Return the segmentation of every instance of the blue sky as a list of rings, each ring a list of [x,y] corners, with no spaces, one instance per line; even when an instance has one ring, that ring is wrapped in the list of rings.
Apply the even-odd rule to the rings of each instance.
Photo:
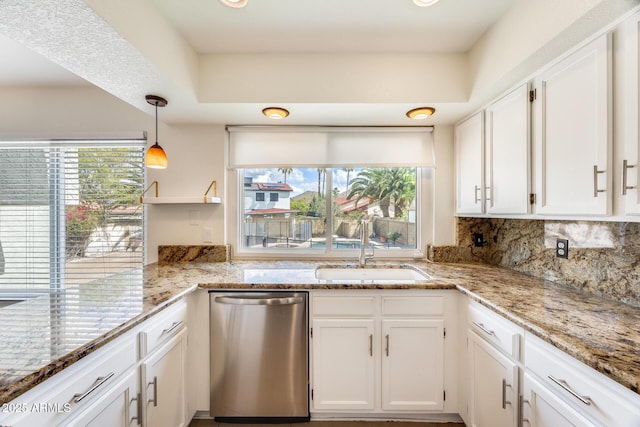
[[[300,194],[306,191],[317,191],[318,183],[318,174],[316,168],[294,168],[293,173],[287,176],[287,182],[293,189],[292,196]],[[245,169],[245,176],[249,176],[253,177],[254,182],[284,182],[284,175],[276,168],[270,169]],[[341,169],[334,169],[332,188],[337,187],[341,193],[345,191],[346,187],[347,172]],[[352,181],[355,177],[359,168],[349,174],[349,180]]]

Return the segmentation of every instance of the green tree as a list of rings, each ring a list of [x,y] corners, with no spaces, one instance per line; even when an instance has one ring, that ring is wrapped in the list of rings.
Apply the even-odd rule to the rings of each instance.
[[[278,171],[284,174],[284,182],[286,185],[287,181],[287,176],[291,174],[293,170],[292,168],[278,168]]]
[[[356,205],[362,198],[367,197],[373,202],[378,202],[384,217],[389,217],[390,195],[387,179],[387,170],[384,168],[366,168],[361,171],[352,182],[350,190],[347,196],[349,200],[356,195]]]
[[[354,171],[354,168],[343,168],[343,169],[347,174],[346,179],[346,183],[345,194],[348,192],[349,188],[349,183],[350,173]]]
[[[300,199],[298,200],[292,200],[290,204],[290,208],[296,210],[297,210],[296,215],[301,216],[307,216],[309,212],[310,207],[309,202],[305,199]]]
[[[356,196],[356,203],[365,196],[374,202],[378,202],[384,218],[390,216],[389,209],[392,202],[394,206],[394,216],[397,218],[403,217],[404,213],[415,197],[415,172],[413,168],[368,168],[362,170],[351,183],[351,187],[347,197],[350,198]]]

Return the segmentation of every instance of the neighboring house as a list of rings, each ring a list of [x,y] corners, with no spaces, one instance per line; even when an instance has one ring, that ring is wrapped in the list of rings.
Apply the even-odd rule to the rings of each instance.
[[[252,177],[246,177],[244,184],[244,208],[245,214],[255,216],[267,216],[270,218],[283,217],[287,217],[292,213],[297,212],[290,209],[290,204],[292,188],[287,183],[271,183],[253,182]]]
[[[368,197],[364,197],[359,200],[355,197],[348,199],[344,193],[343,193],[335,197],[334,202],[340,209],[343,214],[346,214],[357,211],[364,212],[370,214],[368,210],[370,206],[371,201]]]

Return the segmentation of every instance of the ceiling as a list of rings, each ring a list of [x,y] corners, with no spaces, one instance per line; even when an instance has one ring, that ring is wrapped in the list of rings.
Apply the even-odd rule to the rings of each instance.
[[[553,0],[441,0],[431,7],[418,7],[410,0],[248,0],[248,5],[240,9],[226,7],[218,0],[43,0],[34,3],[15,0],[0,2],[4,18],[0,23],[0,85],[45,86],[95,85],[145,112],[152,113],[143,95],[151,93],[168,98],[169,104],[161,116],[163,121],[177,123],[328,125],[430,125],[455,122],[478,106],[481,99],[472,94],[471,54],[483,37],[509,14],[524,33],[528,24],[512,12],[541,3],[538,9],[559,5]],[[409,121],[403,113],[422,104],[437,107],[435,115],[422,122]],[[259,110],[274,103],[292,111],[288,118],[278,123],[263,117]],[[606,4],[625,0],[590,0],[587,10],[597,3],[614,10]],[[555,25],[563,31],[569,21]],[[529,72],[520,68],[519,77]],[[537,46],[524,46],[536,52]]]

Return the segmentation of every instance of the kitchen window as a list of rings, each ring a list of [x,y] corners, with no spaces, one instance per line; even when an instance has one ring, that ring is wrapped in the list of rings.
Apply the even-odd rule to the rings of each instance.
[[[143,212],[139,199],[144,183],[144,158],[145,138],[121,140],[40,140],[0,141],[0,243],[1,247],[0,268],[0,289],[56,290],[109,284],[110,289],[140,281],[143,262]]]
[[[229,127],[229,166],[237,184],[238,213],[236,226],[237,240],[232,242],[238,255],[265,256],[350,256],[360,251],[360,232],[363,226],[377,257],[400,257],[415,256],[424,247],[425,223],[428,187],[425,183],[433,166],[433,144],[430,130],[411,128],[356,129],[348,128],[293,128],[261,130]],[[266,188],[272,190],[269,203],[258,203],[252,194]]]

